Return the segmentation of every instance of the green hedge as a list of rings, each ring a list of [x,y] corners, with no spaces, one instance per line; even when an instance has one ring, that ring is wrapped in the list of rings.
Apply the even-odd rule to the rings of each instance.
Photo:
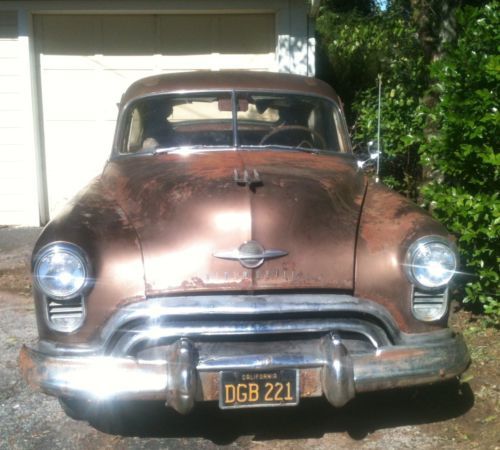
[[[396,8],[361,16],[356,10],[342,13],[324,9],[317,22],[321,44],[331,63],[331,75],[325,78],[337,87],[344,98],[351,99],[346,107],[350,117],[354,139],[362,143],[374,139],[376,132],[377,89],[376,82],[379,72],[383,78],[382,134],[383,138],[382,181],[426,206],[457,238],[461,254],[464,275],[458,278],[464,289],[464,301],[482,308],[491,321],[498,323],[500,315],[499,284],[499,189],[498,170],[500,159],[498,152],[499,120],[498,90],[500,73],[499,2],[495,0],[482,7],[466,7],[457,13],[457,40],[444,49],[446,56],[430,65],[425,65],[421,43],[409,13]]]
[[[465,301],[482,305],[486,313],[497,322],[500,316],[500,300],[498,296],[500,251],[499,239],[500,231],[500,200],[498,194],[500,186],[499,174],[500,156],[498,152],[499,124],[500,120],[498,99],[500,80],[500,37],[499,2],[495,1],[481,8],[466,7],[457,14],[458,41],[447,49],[446,56],[431,66],[440,100],[436,107],[425,111],[436,130],[421,147],[421,159],[434,173],[433,181],[423,187],[422,192],[426,202],[435,216],[457,235],[465,271],[471,274],[465,287]]]

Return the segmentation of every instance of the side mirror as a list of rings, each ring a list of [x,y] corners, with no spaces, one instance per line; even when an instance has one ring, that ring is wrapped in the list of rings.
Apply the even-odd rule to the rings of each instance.
[[[360,160],[357,161],[357,165],[359,169],[362,169],[369,165],[374,161],[378,160],[380,156],[380,152],[377,147],[376,142],[370,140],[367,144],[367,154],[364,155],[369,157],[368,158],[364,158]]]

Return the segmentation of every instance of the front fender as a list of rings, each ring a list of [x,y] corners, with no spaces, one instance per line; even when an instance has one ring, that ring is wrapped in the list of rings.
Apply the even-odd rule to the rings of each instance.
[[[447,326],[447,315],[437,322],[427,323],[415,319],[411,311],[412,286],[405,273],[403,263],[406,252],[413,241],[425,235],[436,235],[451,239],[446,229],[435,220],[426,212],[404,197],[379,184],[370,183],[367,190],[360,219],[356,249],[355,278],[355,296],[372,300],[381,304],[390,311],[402,331],[409,333],[428,332]]]
[[[35,246],[33,254],[35,256],[39,249],[52,242],[59,241],[71,242],[79,246],[86,252],[90,262],[93,279],[92,287],[86,294],[84,299],[86,312],[85,320],[79,329],[71,333],[63,333],[54,331],[48,326],[46,318],[46,300],[34,282],[34,293],[39,334],[41,340],[49,340],[65,344],[91,344],[106,320],[122,305],[145,299],[144,270],[142,260],[141,246],[136,231],[110,193],[105,191],[98,177],[76,196],[61,213],[45,227]]]

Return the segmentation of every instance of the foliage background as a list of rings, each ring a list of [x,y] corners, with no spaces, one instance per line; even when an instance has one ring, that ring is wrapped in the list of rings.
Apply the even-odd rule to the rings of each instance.
[[[376,2],[368,0],[326,0],[317,21],[322,65],[318,66],[318,76],[333,85],[342,97],[355,143],[365,143],[376,136],[377,78],[381,74],[383,82],[382,120],[382,144],[383,152],[381,175],[383,182],[428,208],[457,238],[462,258],[461,297],[468,304],[486,313],[489,321],[498,324],[500,319],[499,278],[499,216],[498,176],[500,160],[498,152],[499,121],[498,90],[500,74],[500,44],[499,1],[393,0],[383,10]]]

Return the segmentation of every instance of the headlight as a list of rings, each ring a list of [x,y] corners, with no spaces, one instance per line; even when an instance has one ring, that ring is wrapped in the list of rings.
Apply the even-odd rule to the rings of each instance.
[[[455,273],[458,265],[458,257],[452,243],[441,237],[437,236],[426,236],[415,241],[410,247],[406,255],[405,266],[406,272],[410,280],[418,287],[427,290],[437,289],[445,287],[449,282]]]
[[[78,246],[68,243],[56,243],[48,245],[40,250],[35,259],[34,266],[34,278],[39,287],[47,296],[61,300],[72,298],[83,290],[88,280],[89,274],[89,266],[83,252]]]

